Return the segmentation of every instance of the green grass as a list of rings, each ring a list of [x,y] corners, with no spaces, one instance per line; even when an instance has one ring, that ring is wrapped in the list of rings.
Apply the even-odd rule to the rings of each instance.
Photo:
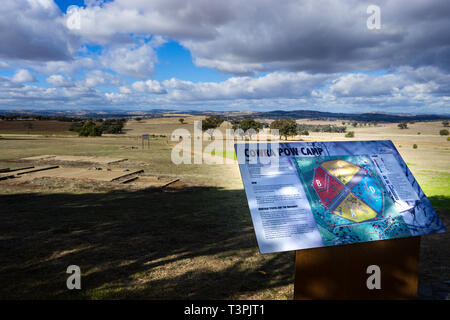
[[[441,214],[449,215],[450,213],[450,197],[442,196],[438,196],[432,196],[428,197],[434,208]]]
[[[429,171],[422,173],[423,171],[415,177],[417,179],[421,187],[427,196],[427,197],[436,196],[450,197],[450,173]]]
[[[237,160],[237,156],[236,156],[235,152],[228,152],[224,151],[220,153],[212,152],[211,153],[212,155],[216,155],[221,156],[225,158],[236,160]]]

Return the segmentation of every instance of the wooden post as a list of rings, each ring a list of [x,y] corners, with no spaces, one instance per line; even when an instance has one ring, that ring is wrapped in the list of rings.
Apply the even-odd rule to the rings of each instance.
[[[418,282],[418,266],[420,246],[420,237],[409,237],[337,246],[332,246],[296,251],[295,270],[294,299],[416,299]],[[367,279],[372,275],[366,271],[369,265],[378,265],[381,272],[381,289],[375,289],[369,290],[367,286]]]

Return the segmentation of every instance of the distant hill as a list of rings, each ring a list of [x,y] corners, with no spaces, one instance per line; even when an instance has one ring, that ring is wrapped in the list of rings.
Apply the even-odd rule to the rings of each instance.
[[[303,110],[289,111],[276,110],[278,111],[259,112],[253,114],[254,117],[275,119],[288,117],[296,119],[307,119],[328,120],[332,119],[347,120],[370,122],[372,121],[377,122],[399,122],[422,121],[433,121],[449,119],[450,115],[422,114],[402,114],[380,113],[362,113],[358,114],[346,113],[318,112],[320,111]]]
[[[230,119],[257,118],[265,118],[274,119],[285,118],[327,120],[340,120],[366,122],[402,122],[425,121],[437,121],[450,119],[450,114],[400,114],[376,112],[370,113],[339,113],[304,110],[285,111],[279,110],[264,112],[241,111],[187,110],[165,109],[153,109],[142,111],[130,111],[114,109],[110,110],[93,110],[0,110],[0,115],[35,115],[58,116],[86,118],[127,118],[139,116],[152,117],[161,117],[165,114],[165,117],[177,116],[182,113],[207,116],[214,115]]]

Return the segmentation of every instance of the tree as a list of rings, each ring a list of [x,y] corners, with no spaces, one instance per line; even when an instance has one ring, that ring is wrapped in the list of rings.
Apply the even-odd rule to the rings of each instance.
[[[252,135],[258,132],[263,127],[262,124],[254,120],[255,119],[247,118],[249,119],[244,119],[240,121],[238,127],[249,134],[250,135],[250,139],[252,139]]]
[[[298,128],[295,119],[289,118],[285,118],[287,119],[277,120],[273,121],[270,126],[271,129],[278,129],[279,131],[280,136],[284,136],[286,141],[288,136],[294,136],[298,134]]]
[[[240,121],[238,120],[231,120],[230,122],[232,126],[233,131],[234,130],[238,130],[236,129],[240,128]]]
[[[184,119],[182,118],[180,118],[179,121],[181,124],[184,124]]]
[[[222,118],[215,116],[209,116],[211,117],[207,117],[202,123],[202,129],[203,131],[207,131],[209,129],[214,129],[220,126],[224,120]]]
[[[403,129],[408,129],[407,123],[405,122],[400,123],[398,124],[398,128]]]
[[[352,131],[350,131],[346,133],[345,137],[349,138],[353,138],[354,136],[354,132]]]
[[[114,134],[118,134],[122,133],[122,130],[124,126],[124,124],[126,120],[122,118],[118,118],[120,119],[108,119],[102,122],[101,127],[102,133]]]
[[[441,132],[439,132],[441,136],[445,136],[449,135],[449,131],[445,129],[441,130],[439,131]]]
[[[444,127],[448,127],[449,125],[449,121],[448,120],[444,120],[443,122],[442,120],[442,123]]]
[[[258,122],[253,119],[249,118],[250,119],[245,119],[241,121],[240,120],[239,126],[242,130],[247,131],[247,130],[252,129],[256,131],[260,130],[262,128],[262,124]]]
[[[79,136],[101,136],[102,134],[102,130],[100,126],[95,125],[95,123],[91,121],[86,121],[88,122],[84,123],[79,132]]]

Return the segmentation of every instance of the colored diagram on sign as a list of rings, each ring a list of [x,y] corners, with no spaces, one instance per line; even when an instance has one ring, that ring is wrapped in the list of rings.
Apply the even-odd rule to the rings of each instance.
[[[294,160],[307,195],[317,224],[325,245],[329,245],[386,239],[398,237],[409,236],[410,232],[401,215],[396,209],[393,201],[385,189],[381,179],[377,174],[369,157],[361,155],[360,156],[322,157],[313,157],[295,158]]]

